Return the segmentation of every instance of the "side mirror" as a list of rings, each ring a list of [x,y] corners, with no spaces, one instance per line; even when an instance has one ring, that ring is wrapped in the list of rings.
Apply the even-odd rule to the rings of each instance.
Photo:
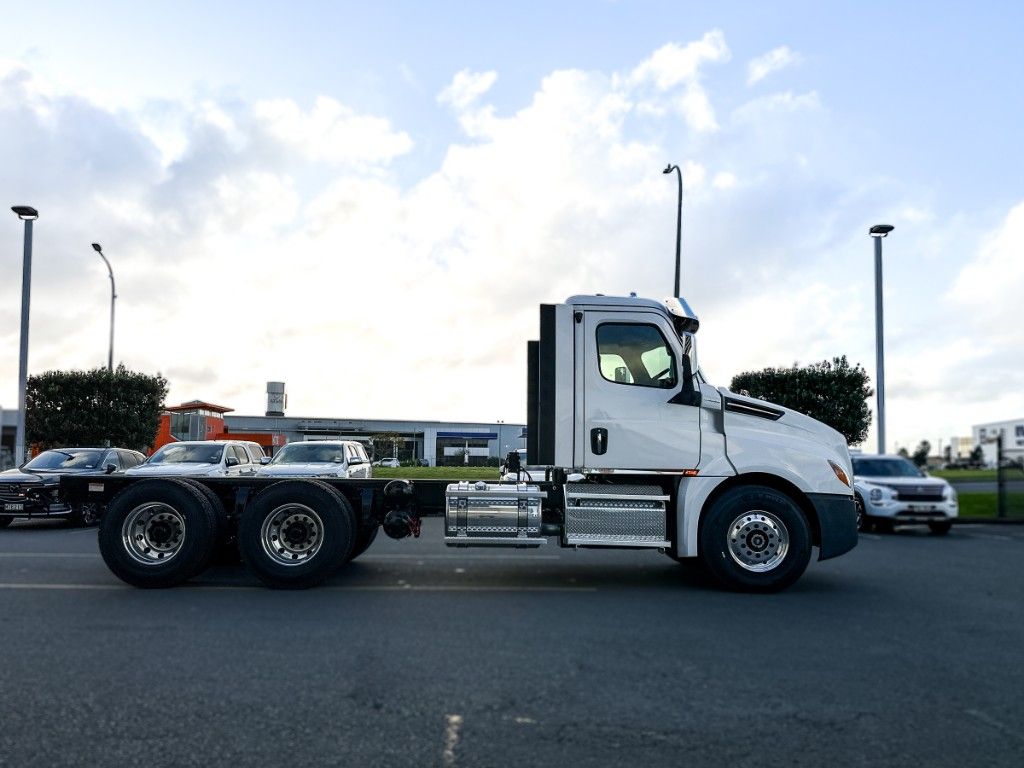
[[[264,456],[260,458],[260,463],[261,465],[265,465],[269,464],[271,460],[270,457],[268,457]]]
[[[117,471],[117,466],[113,464],[108,464],[105,466],[105,470],[106,474],[110,474],[116,471]]]
[[[231,467],[239,466],[239,462],[238,458],[234,456],[231,456],[226,459],[226,466],[230,468]]]
[[[668,403],[695,406],[699,405],[701,401],[701,393],[694,387],[692,365],[689,355],[683,354],[681,362],[683,383],[682,390],[670,399]]]
[[[366,462],[363,459],[358,457],[351,457],[348,462],[349,466],[360,465]]]

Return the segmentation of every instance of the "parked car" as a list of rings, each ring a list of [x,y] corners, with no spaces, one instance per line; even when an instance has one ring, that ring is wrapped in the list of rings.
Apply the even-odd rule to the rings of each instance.
[[[306,441],[289,443],[285,446],[258,471],[260,476],[287,477],[372,477],[372,472],[368,458],[362,445],[355,441]]]
[[[101,511],[96,504],[67,505],[59,496],[59,480],[62,475],[73,474],[120,472],[143,463],[146,457],[141,452],[120,448],[63,448],[44,451],[19,468],[0,472],[0,528],[6,527],[16,518],[65,518],[75,524],[90,525],[98,522]]]
[[[929,476],[904,457],[884,455],[875,456],[853,455],[855,501],[857,506],[859,531],[868,531],[878,527],[890,527],[895,524],[926,523],[932,532],[940,535],[948,532],[958,514],[958,499],[956,491],[946,480]]]
[[[385,458],[373,462],[373,466],[377,466],[387,468],[398,468],[401,466],[400,461],[396,458]]]
[[[265,456],[261,447],[255,443],[244,441],[220,440],[216,441],[180,441],[164,445],[142,464],[127,471],[126,474],[136,476],[223,476],[230,477],[255,475],[260,467],[261,461]]]

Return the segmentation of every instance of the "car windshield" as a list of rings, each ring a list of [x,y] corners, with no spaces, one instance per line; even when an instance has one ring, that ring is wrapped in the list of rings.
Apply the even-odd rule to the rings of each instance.
[[[215,464],[220,463],[224,448],[220,445],[198,445],[192,444],[186,445],[173,443],[163,447],[150,457],[147,463],[154,464],[201,463]]]
[[[909,460],[902,458],[853,458],[853,465],[855,476],[872,477],[923,477],[923,473]]]
[[[105,450],[48,450],[33,459],[25,465],[26,469],[40,470],[53,469],[98,469]]]
[[[296,444],[286,445],[270,462],[274,464],[317,463],[341,463],[345,461],[344,447],[336,445]]]

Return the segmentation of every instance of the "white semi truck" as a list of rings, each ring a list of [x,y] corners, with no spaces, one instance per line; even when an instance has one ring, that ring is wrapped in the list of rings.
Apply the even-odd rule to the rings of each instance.
[[[101,554],[114,575],[138,587],[166,587],[182,583],[206,569],[217,551],[236,546],[246,567],[268,587],[303,588],[318,584],[368,548],[381,528],[394,539],[419,534],[422,516],[444,516],[444,542],[453,547],[537,547],[554,538],[561,547],[656,549],[681,562],[699,560],[722,585],[739,590],[772,591],[787,587],[802,575],[816,546],[821,560],[841,555],[857,545],[851,459],[842,434],[802,414],[710,385],[698,368],[694,338],[699,322],[684,300],[597,296],[574,296],[561,304],[540,306],[540,340],[528,342],[528,461],[546,468],[543,481],[516,482],[350,479],[66,477],[61,490],[68,502],[99,504],[104,510],[99,535]],[[506,467],[514,473],[519,455],[512,452]]]

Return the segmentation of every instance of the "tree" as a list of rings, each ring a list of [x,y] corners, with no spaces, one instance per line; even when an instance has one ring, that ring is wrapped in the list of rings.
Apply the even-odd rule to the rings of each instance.
[[[866,371],[858,364],[852,367],[846,359],[846,355],[800,367],[795,364],[790,368],[769,368],[758,371],[741,373],[733,378],[730,387],[734,391],[745,391],[754,397],[766,400],[799,411],[828,425],[842,433],[849,444],[859,444],[866,438],[871,415],[867,402],[873,394]]]
[[[973,448],[969,456],[969,466],[976,467],[981,467],[984,463],[984,452],[982,446],[979,444]]]
[[[392,431],[382,431],[374,434],[372,438],[373,442],[375,459],[390,457],[397,457],[398,445],[404,442],[404,436],[399,433]],[[381,449],[378,453],[378,446]]]
[[[909,459],[910,455],[905,447],[901,447],[897,452],[897,455],[901,456],[901,457]]]
[[[922,440],[912,454],[912,460],[917,467],[922,468],[926,466],[931,447],[930,441]]]
[[[129,370],[120,364],[113,372],[100,368],[87,371],[51,371],[29,377],[26,392],[26,438],[29,443],[43,448],[110,445],[144,451],[151,447],[156,435],[167,392],[167,380],[159,374],[155,376]]]

